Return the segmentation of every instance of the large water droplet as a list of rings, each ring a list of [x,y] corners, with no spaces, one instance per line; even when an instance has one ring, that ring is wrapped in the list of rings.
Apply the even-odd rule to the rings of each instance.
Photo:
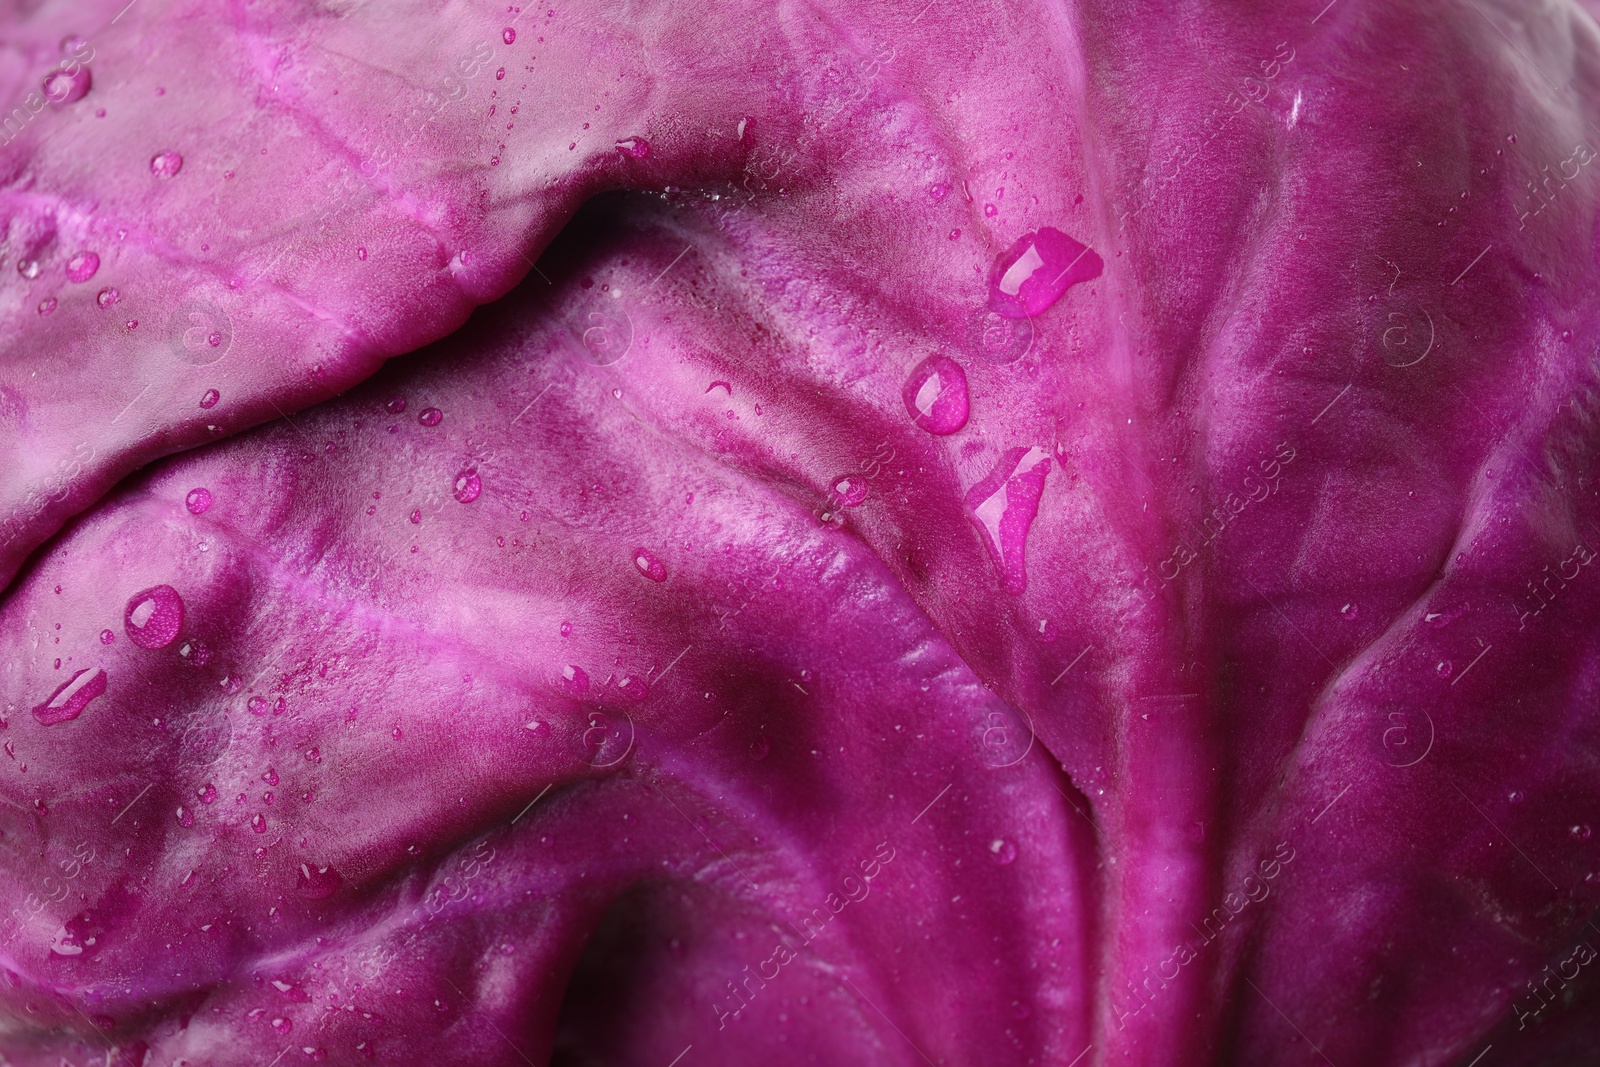
[[[475,469],[466,469],[457,474],[453,487],[453,494],[458,501],[464,504],[475,501],[480,495],[482,488],[481,479]]]
[[[260,813],[256,813],[252,818],[250,824],[252,831],[258,834],[265,834],[267,827],[265,817]]]
[[[75,283],[88,282],[97,272],[100,265],[100,258],[97,253],[90,251],[79,251],[70,257],[65,268],[68,279]]]
[[[280,780],[278,773],[270,766],[261,776],[261,780],[268,785],[277,785]]]
[[[73,933],[63,926],[53,936],[50,948],[52,953],[64,957],[71,958],[81,956],[84,951],[84,947]]]
[[[397,415],[401,414],[406,410],[407,402],[403,396],[397,396],[392,398],[384,404],[385,410],[392,414]]]
[[[628,158],[637,159],[647,158],[650,154],[650,144],[642,137],[633,137],[617,142],[616,146],[619,152]]]
[[[220,398],[219,392],[215,389],[208,389],[203,395],[198,405],[203,409],[209,409],[215,406]]]
[[[867,485],[865,479],[858,476],[845,476],[836,480],[832,486],[832,494],[840,507],[852,507],[860,505],[867,497]]]
[[[42,87],[44,96],[54,105],[64,105],[76,102],[84,97],[91,88],[92,79],[89,67],[80,65],[74,73],[61,68],[53,71],[45,77]]]
[[[927,358],[915,368],[905,382],[902,393],[907,410],[916,426],[936,435],[949,435],[965,427],[969,414],[969,395],[966,375],[961,366],[947,356],[937,354]]]
[[[278,1017],[271,1020],[270,1025],[274,1031],[281,1035],[285,1035],[293,1031],[293,1025],[292,1021],[285,1017]]]
[[[1052,306],[1071,285],[1098,277],[1103,269],[1103,260],[1093,250],[1051,226],[1021,236],[1011,247],[997,257],[991,269],[989,308],[1006,318],[1024,318],[1036,316]]]
[[[89,702],[105,692],[107,685],[106,672],[97,666],[77,671],[69,680],[57,688],[48,700],[32,709],[35,717],[42,725],[49,726],[74,719],[80,715]]]
[[[150,161],[149,167],[152,174],[158,177],[170,179],[179,173],[183,165],[183,157],[175,151],[168,150],[157,153]]]
[[[36,260],[24,258],[17,261],[17,271],[22,277],[30,280],[38,277],[41,271],[40,265]]]
[[[590,684],[588,673],[581,667],[574,665],[568,665],[563,668],[562,673],[563,680],[568,691],[578,695],[584,694],[589,690]]]
[[[436,407],[429,407],[419,413],[418,421],[421,425],[428,426],[436,426],[442,421],[442,411]]]
[[[991,556],[1001,571],[1008,591],[1018,595],[1026,589],[1025,545],[1028,532],[1036,516],[1050,465],[1050,455],[1042,448],[1014,447],[1005,453],[989,476],[974,486],[966,496],[966,502],[986,537]]]
[[[650,580],[656,582],[665,582],[667,575],[666,568],[660,560],[644,548],[636,548],[632,554],[634,564],[639,573]]]
[[[197,789],[197,796],[201,803],[207,805],[213,804],[216,800],[218,795],[217,791],[213,784],[208,783]]]
[[[142,591],[129,599],[125,612],[125,630],[136,645],[146,649],[160,649],[170,644],[176,639],[184,619],[184,604],[176,590],[165,584]]]
[[[120,294],[119,290],[113,287],[108,287],[101,290],[97,293],[96,300],[97,305],[102,309],[108,309],[115,305],[120,298]]]
[[[515,29],[511,27],[505,27],[502,33],[502,39],[506,45],[510,45],[514,43],[517,35]]]
[[[212,503],[212,496],[208,489],[203,487],[196,487],[187,494],[185,502],[187,510],[192,514],[199,515],[208,510]]]

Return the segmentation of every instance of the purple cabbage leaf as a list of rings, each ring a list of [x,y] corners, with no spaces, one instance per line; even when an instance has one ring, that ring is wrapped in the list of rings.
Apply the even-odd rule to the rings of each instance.
[[[484,5],[139,2],[18,5],[3,16],[0,290],[0,894],[0,1062],[152,1064],[1144,1064],[1523,1065],[1596,1063],[1600,784],[1595,156],[1600,30],[1580,7],[1468,3],[1135,7]]]

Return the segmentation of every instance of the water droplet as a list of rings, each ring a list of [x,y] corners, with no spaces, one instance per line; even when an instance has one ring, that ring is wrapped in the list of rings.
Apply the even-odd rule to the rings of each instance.
[[[320,748],[316,746],[312,746],[306,750],[305,755],[306,761],[316,764],[321,764]]]
[[[566,688],[574,694],[584,694],[589,690],[590,682],[587,672],[581,667],[574,665],[567,665],[562,670],[562,675]]]
[[[296,892],[307,899],[320,900],[330,897],[342,886],[344,879],[330,866],[317,867],[304,863],[300,865],[297,879]],[[301,997],[305,996],[302,990]]]
[[[109,629],[102,629],[100,636],[100,640],[103,645],[112,645],[115,641],[115,634]]]
[[[549,848],[553,846],[553,835],[545,834],[538,838],[542,847]]]
[[[426,426],[436,426],[442,421],[442,412],[439,408],[433,407],[429,407],[420,412],[418,418],[419,424]]]
[[[22,259],[17,262],[17,268],[19,275],[27,279],[35,279],[40,275],[41,268],[38,262],[32,259]]]
[[[220,393],[215,389],[208,389],[203,395],[198,405],[203,409],[209,409],[215,406],[220,398]]]
[[[499,67],[496,72],[496,80],[503,80],[506,73],[505,67]]]
[[[170,179],[179,173],[183,165],[183,158],[178,152],[168,150],[160,152],[151,158],[149,165],[151,173],[160,178]]]
[[[191,514],[198,515],[202,514],[209,509],[212,503],[212,496],[208,489],[203,487],[196,487],[188,493],[185,500],[186,508]]]
[[[510,27],[506,27],[503,31],[502,38],[505,44],[510,45],[514,43],[516,39],[516,32],[514,28]]]
[[[144,649],[159,649],[171,644],[176,638],[184,620],[184,604],[176,590],[166,585],[159,585],[136,594],[128,601],[125,612],[125,630],[135,644]]]
[[[1435,668],[1438,675],[1442,678],[1449,678],[1453,673],[1453,665],[1451,661],[1446,659],[1439,662]]]
[[[633,562],[640,574],[654,582],[665,582],[667,575],[666,568],[660,560],[644,548],[636,548],[632,554]]]
[[[279,776],[274,768],[270,767],[261,775],[261,779],[265,784],[274,786],[279,783]]]
[[[482,489],[481,479],[475,469],[468,468],[458,473],[453,486],[453,494],[460,504],[470,503],[476,500],[481,493]]]
[[[97,253],[90,251],[79,251],[70,257],[65,268],[68,279],[75,283],[87,282],[97,273],[100,265],[100,258]]]
[[[1359,615],[1359,608],[1354,603],[1346,603],[1340,610],[1341,617],[1348,621],[1355,621]]]
[[[1042,619],[1037,625],[1036,630],[1041,641],[1045,643],[1051,643],[1055,641],[1059,635],[1059,632],[1055,625],[1048,619]]]
[[[965,501],[986,537],[991,556],[1003,574],[1007,590],[1020,595],[1026,587],[1025,545],[1028,532],[1037,514],[1039,503],[1051,464],[1049,452],[1036,446],[1031,448],[1015,447],[1006,451],[991,473],[968,492]]]
[[[769,740],[764,736],[759,736],[749,745],[749,756],[754,761],[762,761],[770,754],[771,746]]]
[[[178,650],[178,655],[195,667],[202,667],[210,660],[211,652],[208,646],[200,640],[191,640],[183,643]]]
[[[997,208],[995,204],[991,203],[986,203],[984,210],[984,216],[992,218],[997,215]]]
[[[626,675],[617,681],[618,689],[632,699],[638,701],[644,700],[649,695],[649,686],[642,677]]]
[[[864,478],[849,476],[845,476],[838,479],[833,483],[832,490],[833,495],[840,507],[852,507],[860,505],[867,497],[867,486]]]
[[[247,710],[251,715],[265,716],[267,708],[267,703],[265,699],[258,695],[253,695],[247,701]]]
[[[195,821],[195,817],[192,809],[186,808],[180,805],[176,810],[176,818],[180,825],[184,827],[189,827],[193,825]]]
[[[911,373],[903,386],[902,395],[908,412],[916,425],[934,435],[949,435],[965,427],[969,416],[969,395],[966,375],[961,366],[947,356],[936,354],[922,361]]]
[[[1514,133],[1512,134],[1508,134],[1506,139],[1508,143],[1513,144],[1513,145],[1517,143],[1517,137]]]
[[[619,152],[630,159],[643,159],[648,157],[651,151],[649,143],[643,137],[633,137],[617,142],[616,146]]]
[[[414,509],[409,516],[409,521],[413,524],[420,524],[422,516],[420,509]]]
[[[208,783],[197,789],[197,794],[198,798],[202,804],[209,805],[215,803],[218,793],[213,784]]]
[[[1592,835],[1592,831],[1590,826],[1586,824],[1577,824],[1570,828],[1569,833],[1572,839],[1578,841],[1587,841]]]
[[[525,724],[525,728],[537,738],[543,739],[549,737],[552,731],[550,724],[543,720],[534,719]]]
[[[52,296],[41,301],[37,306],[37,312],[40,317],[50,316],[56,308],[58,303],[57,299]]]
[[[1008,865],[1016,859],[1017,851],[1015,844],[1007,840],[996,838],[988,846],[991,857],[996,864],[1003,865]]]
[[[278,1017],[271,1020],[270,1024],[273,1030],[281,1035],[285,1035],[293,1031],[293,1026],[292,1021],[284,1017]],[[264,824],[262,830],[257,832],[264,832]],[[261,818],[258,814],[257,819]]]
[[[34,717],[43,725],[49,726],[77,718],[91,701],[105,692],[107,685],[106,671],[98,667],[80,669],[71,678],[56,689],[48,700],[32,709]]]
[[[128,320],[125,324],[126,329],[131,331],[136,330],[139,324],[137,320]]]
[[[55,70],[45,77],[42,88],[44,96],[52,103],[61,106],[73,103],[83,98],[90,91],[92,80],[88,66],[79,65],[75,73],[64,69]]]
[[[1516,804],[1522,802],[1524,798],[1524,794],[1519,790],[1512,789],[1508,794],[1508,800],[1512,803]]]
[[[113,287],[108,287],[99,291],[96,297],[96,303],[102,309],[109,309],[117,303],[120,297],[120,291]]]
[[[1091,249],[1062,232],[1049,226],[1021,236],[1011,247],[997,257],[991,269],[989,308],[1007,318],[1033,317],[1048,309],[1073,285],[1099,276],[1104,268],[1102,258]]]
[[[406,409],[407,403],[404,397],[396,396],[385,402],[384,406],[385,410],[391,414],[396,415],[402,414]]]
[[[266,821],[263,814],[257,813],[252,818],[250,824],[252,831],[258,834],[265,834],[267,827]]]

